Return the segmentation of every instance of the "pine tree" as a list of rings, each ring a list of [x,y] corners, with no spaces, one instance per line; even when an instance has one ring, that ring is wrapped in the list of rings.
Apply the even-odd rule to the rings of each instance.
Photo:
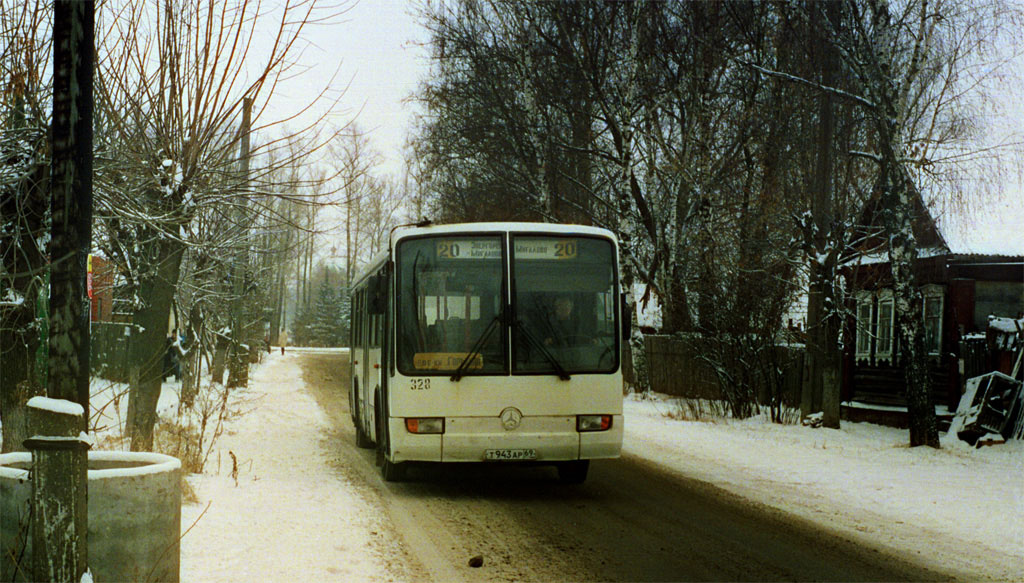
[[[299,313],[293,325],[293,334],[296,343],[302,345],[332,347],[347,346],[350,312],[347,287],[342,287],[336,291],[326,283],[322,283],[318,290],[317,299],[311,307]]]
[[[338,316],[336,332],[336,342],[334,346],[349,346],[351,319],[351,307],[348,286],[343,286],[339,288],[336,298],[336,312]]]

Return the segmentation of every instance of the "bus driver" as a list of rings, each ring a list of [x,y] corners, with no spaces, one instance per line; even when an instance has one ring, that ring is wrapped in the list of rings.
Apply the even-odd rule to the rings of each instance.
[[[573,313],[574,304],[571,298],[567,296],[560,296],[554,302],[554,319],[548,319],[549,334],[544,341],[545,346],[567,346],[580,343],[579,323]]]

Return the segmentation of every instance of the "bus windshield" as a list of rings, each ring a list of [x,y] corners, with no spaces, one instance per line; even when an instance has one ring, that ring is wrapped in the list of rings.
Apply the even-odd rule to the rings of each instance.
[[[526,374],[567,376],[575,373],[615,373],[619,365],[617,330],[618,309],[614,244],[608,238],[520,234],[510,236],[511,259],[506,260],[506,242],[501,235],[455,235],[402,240],[396,248],[396,359],[399,370],[406,375],[452,374],[454,381],[464,375]],[[511,287],[505,284],[505,264],[510,266]],[[506,297],[511,301],[511,314],[503,314]]]
[[[397,255],[397,337],[398,343],[397,358],[399,369],[408,374],[427,374],[450,373],[462,367],[466,374],[487,374],[506,373],[508,369],[504,338],[500,324],[502,301],[503,260],[502,239],[498,236],[461,236],[406,240],[399,245]]]
[[[612,372],[618,368],[618,354],[616,336],[617,301],[616,297],[614,252],[611,242],[605,239],[530,235],[513,238],[512,276],[516,322],[512,329],[513,373],[555,373]]]

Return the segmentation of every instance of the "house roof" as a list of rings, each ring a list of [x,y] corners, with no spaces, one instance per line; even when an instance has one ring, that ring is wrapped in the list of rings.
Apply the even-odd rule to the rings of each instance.
[[[914,234],[919,246],[919,258],[952,255],[957,260],[983,259],[987,262],[1004,259],[1015,264],[1024,260],[1024,185],[1015,180],[1000,195],[984,199],[977,197],[941,210],[932,205],[926,205],[919,196],[915,198],[913,207],[917,217],[914,222]],[[860,264],[888,262],[888,252],[883,246],[879,231],[878,198],[874,197],[863,209],[859,222],[869,237],[859,247],[859,251],[845,256],[844,260]]]
[[[882,226],[881,199],[877,191],[866,203],[861,210],[857,223],[864,238],[856,245],[857,251],[847,256],[860,255],[868,255],[880,252],[887,254]],[[923,200],[919,192],[915,192],[911,199],[911,211],[914,216],[912,224],[914,238],[920,249],[945,249],[946,245],[932,213]]]

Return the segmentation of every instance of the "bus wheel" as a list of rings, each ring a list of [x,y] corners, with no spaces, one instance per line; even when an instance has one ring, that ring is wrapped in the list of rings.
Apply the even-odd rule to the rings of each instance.
[[[561,462],[557,466],[560,482],[564,484],[581,484],[586,480],[588,473],[590,460],[574,460],[576,461]]]
[[[361,420],[357,418],[355,422],[355,442],[357,447],[364,449],[369,449],[373,447],[374,443],[362,428]]]
[[[406,464],[402,463],[394,463],[388,459],[387,454],[388,442],[386,422],[379,407],[379,396],[377,400],[378,405],[375,407],[377,427],[377,441],[376,460],[377,464],[380,468],[382,478],[387,482],[394,482],[403,481],[406,476]]]
[[[405,480],[407,476],[407,471],[406,462],[394,463],[386,459],[386,456],[381,466],[381,475],[384,480],[388,482],[400,482]]]
[[[351,399],[353,411],[352,418],[355,429],[355,442],[357,447],[365,449],[373,448],[374,443],[363,429],[362,424],[362,418],[359,414],[358,395],[358,385],[356,385],[355,391],[355,397]]]

